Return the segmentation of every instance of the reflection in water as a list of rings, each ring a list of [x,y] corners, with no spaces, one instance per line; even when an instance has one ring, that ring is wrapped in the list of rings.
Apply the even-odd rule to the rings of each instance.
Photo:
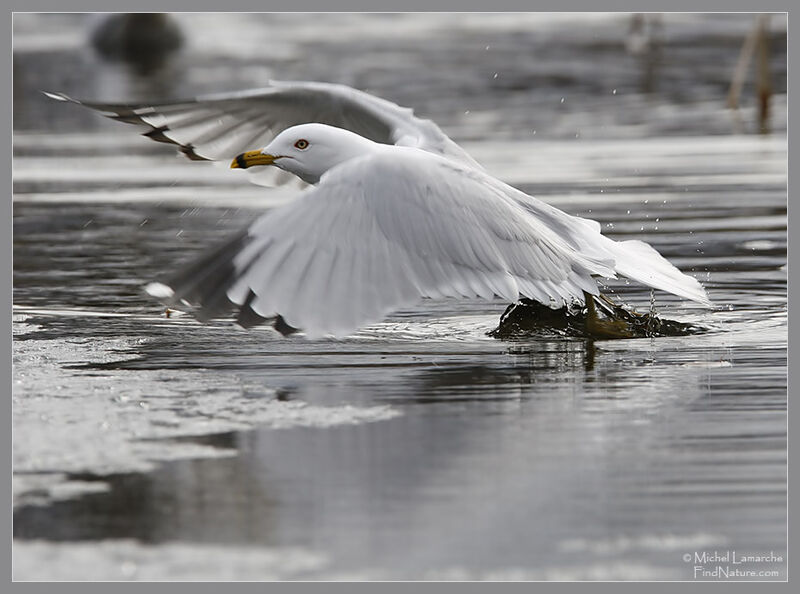
[[[780,487],[782,434],[774,432],[774,419],[780,417],[780,390],[750,396],[760,418],[752,418],[753,409],[731,409],[713,395],[719,392],[732,404],[727,367],[714,365],[719,356],[752,361],[752,355],[709,348],[702,367],[675,346],[648,342],[635,349],[607,343],[589,349],[579,342],[511,346],[514,353],[504,364],[435,366],[410,371],[384,369],[378,384],[341,373],[301,380],[295,397],[307,400],[387,400],[406,411],[399,419],[353,427],[256,431],[203,438],[201,442],[238,451],[234,458],[167,463],[151,474],[104,477],[112,491],[40,507],[23,507],[14,514],[16,538],[80,539],[135,538],[145,542],[186,541],[303,546],[332,553],[340,568],[389,567],[399,577],[450,565],[491,566],[570,565],[574,558],[555,544],[600,541],[636,534],[653,537],[702,535],[716,546],[775,547],[780,539],[784,493]],[[628,552],[629,559],[680,567],[661,549]],[[731,419],[736,414],[748,416],[747,435]],[[755,381],[744,369],[734,382]],[[585,366],[588,352],[598,361],[593,369]],[[720,425],[719,414],[727,411],[728,423]],[[760,532],[748,524],[758,519]]]

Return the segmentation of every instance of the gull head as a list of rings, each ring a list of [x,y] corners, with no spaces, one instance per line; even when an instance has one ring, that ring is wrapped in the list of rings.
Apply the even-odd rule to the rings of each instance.
[[[273,165],[297,176],[307,183],[316,184],[324,173],[343,162],[368,154],[376,150],[376,143],[347,130],[317,123],[310,123],[291,127],[281,132],[264,148],[243,153],[234,158],[230,167],[244,169],[256,166]]]

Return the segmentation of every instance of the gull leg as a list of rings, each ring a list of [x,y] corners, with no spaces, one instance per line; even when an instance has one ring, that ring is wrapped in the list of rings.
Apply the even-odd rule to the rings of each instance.
[[[620,319],[604,319],[600,317],[596,308],[594,296],[584,292],[584,297],[587,305],[586,328],[588,332],[592,337],[601,338],[629,338],[634,336],[626,322]]]

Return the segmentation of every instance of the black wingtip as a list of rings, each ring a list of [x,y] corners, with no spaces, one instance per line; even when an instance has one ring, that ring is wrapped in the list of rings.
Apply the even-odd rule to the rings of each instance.
[[[273,324],[274,329],[280,333],[285,337],[295,333],[299,331],[299,329],[293,327],[287,323],[281,315],[277,315]]]
[[[256,295],[251,289],[245,301],[240,307],[236,320],[236,323],[243,328],[248,329],[261,324],[271,319],[267,317],[262,316],[254,311],[251,306],[252,302],[256,299]]]
[[[182,143],[179,147],[179,152],[189,159],[193,161],[208,161],[213,160],[198,154],[195,150],[195,147],[191,144],[182,145]]]
[[[143,132],[142,135],[156,142],[166,143],[171,144],[177,144],[174,140],[166,136],[164,133],[170,129],[165,126],[158,127],[153,128],[146,132]]]

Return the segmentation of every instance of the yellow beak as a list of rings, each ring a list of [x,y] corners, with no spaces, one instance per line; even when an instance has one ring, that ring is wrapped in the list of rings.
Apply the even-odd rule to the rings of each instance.
[[[261,153],[258,149],[240,154],[233,159],[230,165],[230,168],[238,168],[245,169],[253,166],[264,165],[270,165],[274,163],[276,156]]]

